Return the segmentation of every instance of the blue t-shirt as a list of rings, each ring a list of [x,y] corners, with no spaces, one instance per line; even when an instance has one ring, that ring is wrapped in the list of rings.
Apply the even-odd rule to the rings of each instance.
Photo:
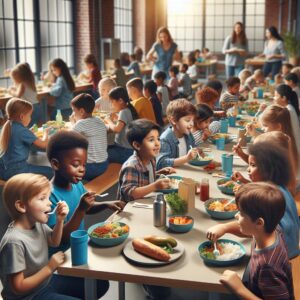
[[[280,221],[279,224],[282,230],[287,247],[289,259],[296,257],[299,253],[299,234],[300,224],[296,205],[293,197],[289,191],[285,188],[279,186],[280,191],[283,193],[286,203],[286,207],[284,215]]]
[[[64,109],[69,109],[71,108],[70,103],[73,97],[73,92],[69,90],[69,89],[65,80],[62,76],[59,76],[56,81],[50,92],[50,95],[54,96],[56,99],[56,108],[59,109],[63,110]]]
[[[15,121],[11,121],[11,132],[9,140],[9,144],[6,152],[0,160],[2,161],[6,168],[13,168],[14,164],[27,161],[29,155],[30,147],[33,142],[37,140],[37,137],[26,127],[20,123]]]
[[[57,204],[61,200],[65,201],[69,207],[69,212],[64,222],[65,223],[69,222],[73,215],[80,202],[81,196],[87,192],[81,181],[76,184],[72,184],[72,188],[69,190],[63,189],[54,185],[53,185],[50,197],[50,200],[52,204],[51,209],[52,207],[52,211]],[[60,247],[53,248],[49,248],[49,253],[51,255],[59,251],[65,251],[70,247],[70,243],[66,243],[59,246]],[[56,214],[51,214],[48,220],[48,225],[53,228],[56,223]],[[84,229],[84,221],[82,220],[78,229],[79,230]]]

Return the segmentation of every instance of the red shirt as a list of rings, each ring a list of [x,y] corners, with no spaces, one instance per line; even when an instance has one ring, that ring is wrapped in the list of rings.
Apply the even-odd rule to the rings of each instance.
[[[102,79],[100,71],[98,67],[96,67],[92,70],[91,74],[91,78],[93,87],[93,90],[97,91],[98,89],[98,84],[101,79]]]

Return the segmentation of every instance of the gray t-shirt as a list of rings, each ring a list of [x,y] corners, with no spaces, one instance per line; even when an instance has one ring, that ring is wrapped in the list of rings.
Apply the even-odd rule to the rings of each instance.
[[[232,43],[232,40],[231,36],[227,36],[227,37],[225,40],[222,51],[225,55],[225,65],[230,66],[240,66],[244,65],[245,61],[245,57],[240,55],[239,53],[231,53],[225,54],[225,51],[230,49],[235,48],[242,49],[248,52],[248,41],[247,39],[245,44],[239,43],[241,42]]]
[[[115,143],[116,143],[121,146],[130,149],[132,149],[131,145],[128,142],[126,136],[126,129],[131,121],[133,121],[133,118],[131,112],[129,108],[125,108],[119,112],[119,115],[118,120],[123,122],[125,125],[125,126],[120,133],[117,133],[115,137]]]
[[[30,230],[25,230],[15,227],[12,222],[9,226],[0,243],[0,276],[3,287],[2,295],[3,299],[16,300],[22,299],[29,300],[49,283],[51,276],[36,288],[24,295],[18,295],[13,292],[9,283],[8,275],[20,272],[24,272],[24,277],[29,277],[41,270],[48,262],[48,244],[47,239],[53,231],[47,224],[36,223],[34,227]]]

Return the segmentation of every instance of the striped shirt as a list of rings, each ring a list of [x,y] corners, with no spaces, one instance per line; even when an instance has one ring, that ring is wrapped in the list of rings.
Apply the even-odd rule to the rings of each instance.
[[[98,98],[95,102],[96,105],[100,104],[100,110],[103,111],[112,113],[113,111],[111,103],[109,99],[107,100],[106,101],[103,97],[99,97],[101,98]]]
[[[233,95],[227,91],[223,93],[220,98],[220,104],[221,108],[226,109],[230,108],[230,107],[234,106],[234,104],[238,102],[239,98],[239,95]]]
[[[274,244],[270,246],[260,250],[255,249],[255,244],[253,241],[251,256],[248,267],[249,273],[249,282],[245,284],[256,296],[262,299],[282,300],[289,299],[294,299],[293,292],[293,285],[291,267],[289,262],[285,243],[280,232],[276,230],[276,240]]]
[[[202,130],[198,130],[192,133],[194,141],[196,147],[199,147],[204,141],[202,135],[203,135],[203,131]],[[211,134],[215,134],[220,131],[220,122],[218,121],[213,121],[209,126],[209,128],[208,128],[211,133]]]
[[[73,130],[81,134],[87,138],[88,142],[88,154],[87,163],[98,163],[106,161],[108,156],[107,151],[107,130],[105,125],[101,119],[96,117],[93,117],[80,120],[74,125]]]

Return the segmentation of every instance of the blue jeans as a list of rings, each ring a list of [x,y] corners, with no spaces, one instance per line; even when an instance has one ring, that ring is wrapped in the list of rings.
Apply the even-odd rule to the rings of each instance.
[[[230,66],[226,65],[226,77],[227,79],[231,77],[236,76],[236,78],[242,69],[243,71],[244,65],[236,66]]]
[[[113,145],[109,146],[108,147],[108,159],[110,163],[118,163],[123,164],[133,153],[133,149],[130,149],[122,147],[116,144]]]
[[[264,77],[268,76],[271,72],[272,76],[272,79],[274,79],[274,76],[279,73],[280,73],[282,65],[282,61],[277,61],[275,62],[266,62],[263,67],[263,71]]]
[[[108,166],[108,160],[105,161],[100,163],[87,163],[86,166],[86,170],[85,174],[83,178],[84,180],[88,180],[88,181],[93,179],[98,176],[104,173],[106,170]]]
[[[41,300],[39,299],[48,300],[77,300],[85,298],[84,293],[84,278],[65,276],[58,275],[54,274],[51,279],[50,283],[32,299],[34,300]],[[97,280],[97,299],[102,297],[107,291],[109,287],[109,282],[105,280]]]
[[[49,179],[51,179],[52,178],[54,174],[52,168],[45,166],[33,165],[26,162],[19,162],[21,163],[16,163],[12,165],[8,166],[5,167],[2,162],[0,165],[0,178],[4,180],[7,180],[13,176],[18,174],[25,173],[29,173],[40,174],[45,176]]]

